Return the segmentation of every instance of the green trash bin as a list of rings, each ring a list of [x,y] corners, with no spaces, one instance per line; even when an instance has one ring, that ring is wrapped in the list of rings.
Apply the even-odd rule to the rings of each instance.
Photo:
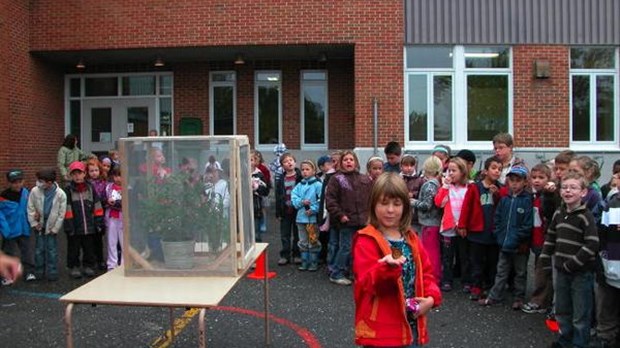
[[[202,120],[199,118],[185,117],[180,120],[179,131],[180,135],[202,135],[203,131]]]

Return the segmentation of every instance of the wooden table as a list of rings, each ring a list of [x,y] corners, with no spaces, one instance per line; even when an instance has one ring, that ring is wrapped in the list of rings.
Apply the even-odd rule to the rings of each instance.
[[[250,265],[264,252],[267,259],[267,243],[256,243],[253,255],[246,269],[236,277],[126,277],[122,266],[103,275],[61,297],[60,301],[66,304],[64,320],[67,348],[73,348],[72,325],[72,311],[74,304],[159,307],[166,307],[170,309],[171,339],[175,337],[173,308],[200,308],[198,327],[199,341],[199,347],[206,347],[204,318],[208,309],[219,305],[224,297],[246,273]],[[268,347],[270,343],[268,296],[268,262],[265,262],[264,295],[265,342]]]

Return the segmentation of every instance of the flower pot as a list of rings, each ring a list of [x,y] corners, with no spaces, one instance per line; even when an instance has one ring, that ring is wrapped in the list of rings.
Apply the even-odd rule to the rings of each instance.
[[[169,269],[189,269],[193,268],[194,245],[195,241],[190,241],[170,242],[161,240],[161,243],[163,251],[164,261],[165,266]]]

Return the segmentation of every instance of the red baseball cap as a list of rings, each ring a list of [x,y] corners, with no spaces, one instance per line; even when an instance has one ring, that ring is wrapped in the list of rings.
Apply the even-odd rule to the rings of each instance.
[[[82,172],[86,172],[86,167],[84,163],[80,161],[73,161],[69,166],[69,173],[71,173],[76,170],[78,170]]]

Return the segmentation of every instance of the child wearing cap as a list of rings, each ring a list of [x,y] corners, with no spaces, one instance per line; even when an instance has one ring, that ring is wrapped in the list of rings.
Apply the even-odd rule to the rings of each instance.
[[[67,204],[65,216],[64,230],[67,234],[67,265],[70,270],[70,276],[77,279],[83,276],[92,277],[95,275],[94,269],[96,261],[95,258],[95,239],[98,233],[102,232],[104,228],[104,211],[100,200],[97,196],[92,185],[86,181],[86,167],[83,162],[75,161],[69,165],[69,173],[72,179],[66,187],[65,191],[67,198]],[[82,261],[80,261],[80,253],[82,253]]]
[[[495,211],[494,226],[494,233],[500,248],[500,252],[495,282],[487,298],[481,299],[479,303],[486,306],[495,304],[503,300],[504,292],[511,268],[515,270],[514,286],[515,290],[512,308],[517,311],[522,307],[526,289],[527,268],[529,252],[529,246],[533,225],[533,214],[532,197],[525,189],[527,183],[528,169],[522,166],[513,166],[507,176],[510,193],[501,199]]]
[[[36,174],[37,180],[36,185],[32,190],[28,200],[28,220],[36,236],[35,257],[35,275],[36,279],[43,279],[44,274],[48,281],[54,281],[58,280],[58,276],[57,261],[58,257],[57,236],[58,232],[62,229],[66,212],[67,202],[66,195],[56,182],[56,172],[53,168],[39,170]]]
[[[333,167],[333,163],[331,157],[327,155],[322,155],[317,161],[317,165],[319,170],[316,175],[319,180],[324,181],[327,174]]]
[[[447,171],[448,163],[449,160],[451,156],[451,151],[450,147],[446,145],[438,144],[433,148],[432,152],[432,156],[436,156],[437,157],[442,161],[443,165],[443,172]]]
[[[466,149],[462,149],[457,153],[456,157],[463,159],[466,163],[468,171],[468,178],[472,181],[476,179],[478,173],[474,168],[475,163],[476,161],[476,157],[474,153],[470,150]]]
[[[4,239],[2,246],[2,250],[7,254],[11,256],[15,256],[19,253],[24,270],[24,277],[27,282],[36,279],[33,273],[32,252],[30,245],[30,228],[27,217],[27,205],[29,192],[24,186],[24,175],[22,170],[16,169],[12,169],[7,172],[6,177],[9,184],[9,187],[0,193],[0,232]],[[9,285],[13,282],[3,278],[2,285]]]

